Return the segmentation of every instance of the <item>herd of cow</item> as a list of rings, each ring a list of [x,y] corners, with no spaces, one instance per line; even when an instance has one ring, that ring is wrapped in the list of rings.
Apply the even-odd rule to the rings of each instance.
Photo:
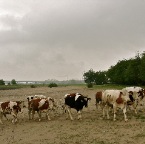
[[[101,108],[103,113],[103,117],[105,117],[105,113],[107,115],[107,119],[109,119],[110,118],[109,113],[110,110],[113,110],[114,116],[113,120],[115,121],[116,119],[116,113],[118,109],[119,108],[123,110],[124,118],[125,121],[128,121],[126,113],[128,107],[133,107],[133,108],[136,114],[137,112],[137,107],[141,105],[142,104],[143,106],[143,100],[145,96],[145,89],[144,89],[140,87],[127,87],[120,90],[105,90],[96,92],[95,96],[96,108]],[[30,119],[34,119],[34,115],[36,111],[37,112],[39,117],[39,121],[41,121],[41,116],[42,112],[46,112],[46,117],[49,121],[50,119],[50,111],[56,110],[61,108],[64,112],[67,112],[71,120],[73,120],[72,114],[71,112],[71,108],[76,109],[78,115],[78,119],[82,119],[82,115],[81,115],[83,107],[88,107],[88,102],[92,99],[79,93],[69,93],[71,94],[66,94],[63,99],[61,99],[57,100],[51,97],[47,97],[43,95],[41,95],[27,96],[28,106],[27,104],[29,120]],[[17,121],[17,117],[18,113],[22,113],[24,108],[26,107],[24,101],[8,101],[6,102],[0,102],[0,123],[3,124],[2,119],[3,115],[7,120],[7,114],[11,114],[13,116],[12,123],[16,123]]]

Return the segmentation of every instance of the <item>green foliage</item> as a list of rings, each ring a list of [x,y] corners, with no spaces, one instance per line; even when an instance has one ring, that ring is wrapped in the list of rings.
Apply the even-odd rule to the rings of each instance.
[[[55,83],[51,83],[47,86],[51,88],[53,87],[57,87],[59,86]]]
[[[17,84],[15,79],[12,79],[11,82],[12,85],[16,85]]]
[[[98,71],[100,72],[96,72],[95,77],[95,84],[98,85],[106,84],[107,83],[107,79],[108,79],[106,75],[106,72],[104,71]]]
[[[139,71],[140,73],[139,72],[139,77],[141,80],[141,84],[144,84],[145,86],[145,52],[144,52],[141,57],[141,63],[140,61]]]
[[[99,85],[109,83],[113,84],[130,85],[145,85],[145,52],[144,52],[141,54],[138,53],[135,57],[136,58],[132,58],[128,60],[126,60],[126,59],[118,61],[116,65],[112,66],[108,69],[108,71],[101,72],[101,71],[96,72],[92,70],[92,69],[85,73],[84,74],[84,80],[87,84],[91,83]]]
[[[100,71],[96,72],[91,69],[89,71],[83,74],[84,80],[86,84],[87,82],[87,86],[89,86],[95,84],[99,85],[106,84],[107,83],[107,79],[108,79],[106,75],[106,72],[104,71]]]
[[[0,79],[0,85],[5,85],[5,83],[3,79]]]
[[[18,89],[23,87],[19,85],[18,85],[0,85],[0,90],[5,90]]]
[[[83,75],[85,83],[90,84],[91,83],[95,83],[95,79],[96,75],[94,70],[93,72],[93,69],[88,70],[90,71],[84,73]]]
[[[108,71],[107,74],[109,78],[111,83],[121,84],[132,85],[138,85],[145,84],[145,58],[145,54],[142,54],[142,57],[140,57],[140,54],[137,54],[134,59],[133,57],[132,59],[119,61],[116,65],[111,67]]]

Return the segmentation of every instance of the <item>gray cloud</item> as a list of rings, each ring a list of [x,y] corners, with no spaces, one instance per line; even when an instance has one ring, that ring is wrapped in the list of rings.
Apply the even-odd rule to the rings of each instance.
[[[12,0],[12,4],[7,0],[2,0],[0,3],[0,9],[2,12],[0,15],[0,59],[0,66],[2,69],[0,73],[1,77],[6,80],[10,80],[14,78],[18,80],[43,80],[51,78],[62,79],[70,78],[78,79],[82,79],[82,73],[92,68],[97,71],[100,70],[107,70],[112,65],[116,64],[118,60],[134,57],[138,50],[140,52],[144,51],[145,41],[145,19],[144,15],[145,11],[145,1],[127,0],[102,0],[104,1],[96,0],[68,0],[59,1],[57,0],[45,0],[41,2],[38,0],[23,1]]]

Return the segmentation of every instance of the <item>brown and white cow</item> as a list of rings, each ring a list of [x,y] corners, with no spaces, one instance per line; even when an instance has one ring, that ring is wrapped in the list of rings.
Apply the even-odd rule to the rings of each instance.
[[[7,120],[6,114],[11,114],[13,117],[12,123],[18,122],[17,121],[17,116],[18,112],[21,112],[21,109],[20,102],[16,101],[18,102],[13,101],[10,101],[6,102],[1,102],[0,105],[0,123],[3,124],[2,120],[3,114],[6,118]]]
[[[103,117],[105,117],[105,110],[107,110],[107,118],[108,120],[110,118],[109,113],[109,108],[112,107],[113,109],[114,116],[113,120],[115,121],[116,120],[116,116],[117,108],[119,108],[123,110],[124,118],[125,121],[129,120],[127,118],[126,111],[127,101],[129,101],[129,100],[128,96],[124,95],[123,95],[122,91],[118,90],[106,90],[102,93],[102,97],[103,113]]]
[[[12,102],[16,102],[18,107],[20,107],[20,109],[19,113],[23,113],[24,108],[26,108],[26,106],[24,102],[25,101],[20,101],[22,100],[18,101],[14,101]],[[3,112],[4,117],[8,120],[7,116],[5,115],[10,114],[12,113],[7,112]],[[3,102],[0,102],[1,105]],[[23,115],[23,117],[24,117],[24,116]]]
[[[32,119],[34,119],[34,116],[36,110],[37,112],[39,117],[39,121],[41,121],[41,113],[44,112],[46,113],[46,116],[48,120],[51,120],[49,116],[49,111],[53,109],[54,103],[54,102],[53,98],[47,97],[49,98],[44,98],[40,99],[42,98],[32,99],[32,100],[28,102],[28,109],[29,119],[31,119],[31,113],[32,115]]]
[[[127,104],[130,106],[132,106],[136,114],[137,114],[137,107],[139,104],[140,106],[145,96],[145,90],[144,89],[140,87],[134,87],[136,86],[132,87],[127,87],[122,89],[122,91],[125,95],[128,94],[130,100],[129,101]]]
[[[83,94],[77,93],[69,93],[71,94],[66,94],[64,97],[65,103],[65,107],[68,113],[71,120],[73,120],[73,118],[71,112],[71,108],[73,108],[77,110],[78,115],[78,119],[82,119],[82,115],[81,115],[83,107],[86,106],[84,107],[88,107],[88,101],[92,99],[85,96],[81,95]]]

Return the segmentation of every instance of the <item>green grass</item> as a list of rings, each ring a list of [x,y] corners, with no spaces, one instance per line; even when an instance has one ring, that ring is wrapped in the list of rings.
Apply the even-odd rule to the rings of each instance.
[[[106,84],[104,85],[94,85],[94,87],[92,88],[97,89],[122,89],[127,86],[123,85],[119,85],[113,84]]]
[[[16,89],[25,88],[30,87],[28,88],[32,87],[32,84],[27,85],[17,84],[15,85],[0,85],[0,90],[5,90]],[[33,85],[36,87],[48,87],[48,85],[46,85],[40,84],[42,85],[38,84]]]
[[[111,89],[121,89],[127,86],[128,85],[122,85],[112,84],[98,85],[94,85],[93,88],[88,88],[87,85],[88,84],[58,84],[58,87],[64,87],[71,86],[75,86],[84,88],[93,89],[101,90],[104,89],[102,90]],[[0,85],[0,90],[4,90],[15,89],[24,88],[31,87],[32,84],[30,84],[26,85],[28,84],[17,84],[15,85]],[[48,84],[33,84],[34,85],[36,86],[34,87],[48,87]]]
[[[5,90],[14,89],[18,89],[23,87],[19,85],[0,85],[0,90]]]

